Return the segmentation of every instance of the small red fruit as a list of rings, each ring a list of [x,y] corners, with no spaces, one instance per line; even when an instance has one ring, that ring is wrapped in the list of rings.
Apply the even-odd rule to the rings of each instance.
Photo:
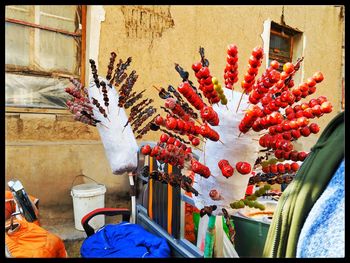
[[[305,137],[308,137],[309,136],[311,132],[309,127],[307,126],[306,126],[300,129],[300,131],[301,135]]]
[[[252,52],[252,54],[255,58],[260,59],[263,57],[263,49],[260,47],[255,47]]]
[[[294,139],[297,139],[301,137],[301,134],[299,130],[292,130],[291,133]]]
[[[160,137],[160,142],[163,142],[161,143],[168,142],[166,141],[170,138],[169,137],[167,134],[163,133]]]
[[[248,68],[247,73],[251,75],[257,75],[258,73],[258,68],[256,67],[251,67],[249,64]]]
[[[278,168],[276,164],[271,164],[270,167],[270,172],[274,174],[277,174],[278,172]]]
[[[316,134],[319,132],[320,128],[318,125],[319,124],[313,123],[312,122],[309,126],[309,128],[311,132],[311,133]]]
[[[298,154],[300,154],[296,151],[294,150],[290,152],[290,154],[289,159],[293,161],[298,161],[299,157],[298,159]]]
[[[283,71],[287,73],[287,74],[291,74],[294,70],[294,65],[292,63],[288,62],[284,64],[283,67]]]
[[[322,115],[322,113],[321,106],[317,104],[318,105],[316,105],[312,107],[312,111],[313,115],[317,116],[318,117]]]
[[[227,166],[224,166],[222,170],[221,169],[223,176],[225,176],[227,178],[228,178],[232,176],[234,172],[234,168],[230,165],[225,165]]]
[[[321,96],[317,98],[318,104],[320,105],[324,102],[328,101],[326,96]]]
[[[227,48],[227,54],[232,55],[230,56],[235,56],[238,52],[237,46],[234,44],[230,44]]]
[[[313,112],[311,108],[308,108],[303,111],[303,116],[310,119],[310,118],[314,118]]]
[[[298,87],[302,93],[304,92],[308,92],[309,88],[308,84],[306,83],[302,83],[302,84],[298,86],[300,87]]]
[[[309,87],[314,87],[316,85],[316,81],[312,78],[308,78],[306,82]]]
[[[256,57],[252,56],[250,56],[249,60],[249,64],[250,66],[255,68],[260,66],[261,64],[261,63]]]
[[[320,104],[318,102],[317,100],[318,99],[311,99],[308,104],[311,109],[313,107]]]
[[[191,147],[187,147],[189,148],[186,148],[185,152],[188,154],[192,153],[192,151]]]
[[[175,146],[180,148],[182,145],[182,144],[179,140],[175,140],[174,144]]]
[[[226,59],[227,63],[231,65],[232,65],[236,64],[238,60],[238,56],[232,56],[228,55]]]
[[[276,60],[274,60],[270,62],[270,66],[273,68],[277,70],[279,67],[279,62]]]
[[[197,72],[202,68],[202,64],[200,62],[196,62],[198,63],[194,63],[192,66],[192,69],[196,72]]]
[[[291,170],[296,171],[294,172],[298,171],[299,167],[299,164],[295,162],[293,163],[291,163]]]
[[[274,153],[276,158],[279,159],[283,159],[284,157],[284,151],[277,149]]]
[[[308,154],[305,152],[299,152],[298,155],[298,160],[300,161],[304,161]]]
[[[253,81],[255,76],[247,73],[244,75],[244,79],[246,82],[250,82]]]
[[[284,70],[282,73],[281,71],[280,78],[281,80],[285,80],[289,75],[290,74],[287,74]]]
[[[239,162],[236,164],[236,168],[239,173],[244,174],[249,174],[251,171],[251,165],[249,163],[245,162]]]
[[[292,130],[299,128],[299,127],[296,121],[295,120],[291,120],[289,123],[290,126]]]
[[[191,142],[193,144],[191,145],[197,146],[201,143],[200,142],[199,138],[195,137],[196,138],[193,138]]]
[[[324,113],[330,113],[332,110],[332,104],[328,101],[326,101],[322,103],[321,106],[321,111]]]
[[[175,118],[171,117],[167,119],[166,122],[166,126],[169,130],[173,130],[176,129],[177,125],[177,120]]]
[[[322,73],[319,71],[315,73],[314,74],[312,77],[315,81],[317,83],[321,82],[322,80],[323,82],[324,77]]]
[[[291,89],[293,95],[297,97],[302,95],[302,92],[299,87],[295,87]]]
[[[278,165],[277,163],[277,168],[279,173],[284,174],[285,173],[285,169],[284,164],[280,163]]]
[[[141,153],[144,155],[149,155],[151,153],[152,147],[151,149],[150,145],[144,145],[141,149]]]
[[[265,173],[270,173],[270,166],[268,165],[269,166],[262,167],[262,171]]]
[[[283,138],[286,140],[291,140],[292,138],[291,132],[289,131],[283,133]]]
[[[287,173],[290,172],[291,168],[291,165],[289,163],[285,163],[284,166],[285,170]]]
[[[163,125],[164,121],[163,117],[159,116],[157,116],[155,120],[155,124],[159,126]]]
[[[285,160],[289,160],[290,159],[290,155],[291,151],[287,152],[283,151],[283,157]]]
[[[316,92],[316,86],[312,86],[314,87],[309,87],[308,94],[310,95]]]
[[[167,144],[170,145],[174,144],[174,143],[176,139],[173,137],[169,137],[167,141]]]

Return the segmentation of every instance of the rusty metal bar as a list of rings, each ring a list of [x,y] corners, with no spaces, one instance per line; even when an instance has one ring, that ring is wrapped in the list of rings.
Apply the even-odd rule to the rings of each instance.
[[[7,18],[6,17],[5,22],[7,22],[22,25],[31,27],[40,29],[49,31],[71,36],[76,37],[80,37],[83,35],[80,33],[71,32],[63,30],[45,26],[19,20],[15,19]]]

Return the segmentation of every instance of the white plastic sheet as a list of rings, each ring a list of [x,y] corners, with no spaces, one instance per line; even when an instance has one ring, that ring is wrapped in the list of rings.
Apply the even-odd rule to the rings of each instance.
[[[92,101],[92,97],[96,99],[105,110],[107,114],[108,119],[103,116],[94,104],[94,114],[95,118],[101,121],[103,125],[97,124],[98,130],[105,149],[106,154],[111,168],[114,174],[120,174],[127,171],[131,171],[137,167],[137,156],[138,146],[130,125],[130,123],[123,131],[124,125],[128,119],[124,109],[118,107],[118,94],[115,88],[111,88],[106,84],[109,101],[109,105],[108,108],[104,105],[102,89],[100,86],[100,92],[93,80],[91,80],[89,86],[88,92],[90,101]],[[100,82],[102,80],[107,84],[107,80],[100,78]]]
[[[213,213],[213,215],[222,215],[222,208],[225,208],[228,212],[232,214],[234,210],[228,205],[231,203],[242,198],[244,198],[250,175],[251,174],[244,175],[240,174],[235,168],[237,162],[242,161],[250,163],[252,168],[256,159],[259,146],[258,142],[252,139],[258,139],[257,132],[251,131],[238,137],[240,132],[238,126],[244,115],[244,110],[248,108],[248,97],[244,95],[239,109],[236,114],[236,110],[241,93],[234,91],[232,101],[232,94],[230,90],[224,88],[224,93],[228,100],[228,109],[222,105],[213,107],[221,120],[219,126],[211,127],[220,134],[220,139],[224,144],[207,140],[205,147],[205,157],[202,151],[199,161],[208,166],[212,175],[206,179],[196,173],[193,187],[201,194],[194,197],[196,207],[200,209],[209,205],[217,205],[217,209]],[[223,176],[218,166],[218,162],[223,159],[228,160],[231,165],[235,169],[233,176],[227,178]],[[210,198],[209,193],[212,189],[216,189],[223,199],[215,201]]]

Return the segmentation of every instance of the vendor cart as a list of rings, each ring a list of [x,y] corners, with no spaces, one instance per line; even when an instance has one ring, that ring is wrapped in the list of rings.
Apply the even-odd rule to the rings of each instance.
[[[196,245],[196,240],[188,240],[186,236],[185,224],[188,219],[185,214],[186,210],[185,206],[191,206],[195,212],[196,210],[193,199],[180,187],[174,187],[152,179],[148,177],[144,177],[141,172],[144,167],[148,166],[150,171],[157,170],[169,173],[181,173],[177,168],[167,164],[162,164],[152,157],[143,155],[139,151],[138,156],[138,164],[137,171],[134,175],[130,175],[131,210],[126,208],[102,208],[94,210],[82,219],[82,224],[88,237],[94,233],[94,229],[88,224],[90,219],[97,215],[103,214],[107,216],[119,215],[123,216],[123,221],[128,221],[140,225],[149,232],[155,235],[166,239],[171,249],[171,257],[186,257],[199,258],[203,257],[203,252]],[[235,247],[239,255],[243,257],[260,257],[262,252],[269,226],[268,222],[262,222],[234,215],[232,218],[236,227]],[[193,219],[195,227],[194,234],[197,235],[198,221],[196,222],[196,215],[200,217],[198,212],[189,220]],[[142,142],[140,148],[147,144],[154,146],[155,142]],[[197,159],[197,154],[193,156]]]

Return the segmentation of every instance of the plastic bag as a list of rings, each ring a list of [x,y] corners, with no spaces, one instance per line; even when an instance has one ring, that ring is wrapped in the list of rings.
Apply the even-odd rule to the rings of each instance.
[[[200,155],[199,161],[205,164],[210,170],[212,175],[206,179],[196,173],[193,187],[201,194],[193,197],[196,207],[199,209],[209,205],[216,205],[217,209],[213,211],[213,215],[222,215],[222,208],[224,208],[230,213],[234,213],[229,204],[244,197],[251,174],[241,175],[235,168],[236,163],[240,161],[248,162],[253,167],[256,159],[259,146],[258,142],[252,139],[258,139],[257,135],[253,130],[239,136],[240,132],[238,128],[240,122],[245,114],[244,110],[248,108],[248,100],[246,95],[244,95],[239,109],[237,113],[236,112],[241,93],[233,91],[233,102],[232,99],[232,94],[230,90],[224,88],[224,93],[228,100],[228,109],[222,105],[213,107],[218,114],[220,121],[219,126],[211,127],[220,134],[220,139],[223,143],[207,140],[205,147],[205,157],[203,151]],[[223,176],[218,166],[218,162],[223,159],[226,159],[234,169],[234,175],[228,178]],[[215,201],[210,198],[209,193],[212,189],[216,189],[219,193],[222,199]]]
[[[220,257],[229,258],[238,258],[239,256],[223,229],[223,222],[222,216],[217,216],[215,223],[215,241],[213,251],[214,249],[214,257],[216,258]],[[209,216],[205,216],[200,218],[198,226],[197,247],[203,252],[205,248],[205,240],[207,232],[209,220]]]
[[[107,84],[107,94],[109,99],[109,104],[108,109],[104,104],[102,88],[97,88],[95,83],[92,79],[89,84],[88,95],[91,102],[94,97],[105,110],[108,119],[103,116],[95,105],[93,105],[93,112],[96,119],[101,121],[102,125],[97,123],[97,126],[106,154],[108,160],[113,173],[116,174],[120,174],[127,171],[131,171],[137,167],[137,156],[138,146],[130,125],[129,123],[124,130],[124,124],[127,122],[128,118],[124,109],[118,107],[118,93],[113,85],[111,89]],[[106,84],[110,82],[102,78],[98,78],[106,83]]]

